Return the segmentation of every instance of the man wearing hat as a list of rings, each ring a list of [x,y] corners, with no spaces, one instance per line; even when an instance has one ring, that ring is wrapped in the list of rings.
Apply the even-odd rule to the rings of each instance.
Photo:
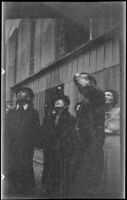
[[[50,191],[48,191],[48,195],[52,193],[53,197],[63,198],[64,197],[69,197],[70,181],[71,176],[70,178],[71,160],[73,155],[74,143],[76,139],[75,138],[73,130],[75,123],[75,118],[70,114],[68,110],[70,102],[70,100],[67,96],[63,95],[62,96],[58,98],[55,102],[55,104],[52,117],[50,121],[48,122],[46,127],[42,131],[45,136],[45,140],[43,136],[44,148],[44,169],[42,179],[43,184],[47,184],[47,188],[50,184]]]
[[[17,100],[16,103],[16,107],[8,112],[5,127],[5,138],[6,152],[5,161],[6,159],[5,166],[5,178],[7,178],[7,183],[9,184],[10,188],[8,192],[11,195],[26,195],[29,189],[33,188],[34,184],[34,180],[33,161],[34,148],[38,133],[39,129],[39,120],[38,113],[33,107],[33,103],[32,103],[34,96],[33,91],[29,88],[27,87],[17,88],[16,93]]]
[[[98,196],[101,183],[102,176],[104,164],[104,156],[103,152],[104,136],[104,120],[105,106],[104,93],[97,87],[95,78],[90,74],[84,72],[80,74],[76,74],[73,78],[75,84],[78,88],[79,91],[83,97],[83,101],[79,103],[78,113],[76,119],[76,129],[78,133],[80,140],[81,157],[77,162],[79,166],[77,171],[75,171],[75,175],[72,182],[71,193],[71,197],[78,198],[94,198]]]

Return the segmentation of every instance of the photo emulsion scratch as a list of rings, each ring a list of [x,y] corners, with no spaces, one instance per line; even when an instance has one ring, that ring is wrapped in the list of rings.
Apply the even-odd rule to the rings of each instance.
[[[125,15],[125,7],[126,3],[124,2],[2,2],[2,64],[1,68],[2,88],[1,96],[2,102],[1,111],[2,132],[1,136],[2,152],[2,164],[1,175],[2,191],[1,195],[3,199],[43,199],[47,198],[52,199],[56,198],[61,199],[69,198],[70,199],[78,198],[103,199],[125,198],[125,162],[124,101],[125,87],[124,83],[125,65]]]

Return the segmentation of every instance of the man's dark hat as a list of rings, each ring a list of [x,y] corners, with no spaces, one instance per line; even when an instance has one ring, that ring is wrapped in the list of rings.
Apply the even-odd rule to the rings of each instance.
[[[31,99],[35,98],[34,97],[34,94],[31,88],[27,87],[18,87],[20,88],[16,88],[15,91],[16,97],[19,91],[27,91],[28,92]]]
[[[68,96],[64,95],[63,95],[61,99],[63,99],[63,100],[69,107],[70,103],[70,100]]]

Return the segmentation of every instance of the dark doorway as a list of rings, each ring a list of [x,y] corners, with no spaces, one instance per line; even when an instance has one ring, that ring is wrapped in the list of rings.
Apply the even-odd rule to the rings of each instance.
[[[48,89],[45,91],[45,103],[44,107],[45,105],[44,110],[44,119],[47,121],[49,119],[54,108],[54,104],[56,100],[57,99],[63,96],[61,95],[64,95],[64,84],[60,84],[62,85],[59,85],[55,87]]]

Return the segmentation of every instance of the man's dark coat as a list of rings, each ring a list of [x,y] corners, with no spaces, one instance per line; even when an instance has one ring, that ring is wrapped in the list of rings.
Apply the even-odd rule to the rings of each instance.
[[[45,160],[44,167],[43,175],[42,179],[43,183],[46,183],[51,186],[51,190],[53,190],[58,191],[55,193],[56,197],[68,197],[69,195],[71,172],[70,174],[71,166],[71,162],[74,151],[76,140],[76,136],[73,131],[75,123],[75,120],[73,116],[71,116],[69,112],[65,110],[61,115],[59,119],[58,123],[55,127],[55,118],[52,118],[42,130],[43,134],[43,138],[44,158],[44,162]],[[48,176],[48,181],[47,179]]]
[[[98,89],[94,89],[88,94],[87,99],[83,98],[85,99],[81,102],[80,108],[76,122],[77,126],[79,129],[80,144],[80,148],[81,152],[80,157],[77,162],[78,162],[78,167],[76,171],[72,182],[71,189],[71,197],[79,198],[92,197],[96,195],[99,189],[99,186],[101,179],[103,171],[104,159],[103,151],[104,137],[104,120],[105,106],[104,95],[102,91]]]
[[[29,187],[34,185],[34,177],[33,164],[33,160],[34,148],[38,133],[39,129],[39,123],[38,112],[34,109],[33,109],[32,105],[29,105],[27,109],[18,110],[14,109],[9,112],[6,117],[5,130],[5,160],[5,173],[8,178],[12,184],[13,182],[14,186],[15,186],[19,185],[22,189],[22,187],[26,189]]]

